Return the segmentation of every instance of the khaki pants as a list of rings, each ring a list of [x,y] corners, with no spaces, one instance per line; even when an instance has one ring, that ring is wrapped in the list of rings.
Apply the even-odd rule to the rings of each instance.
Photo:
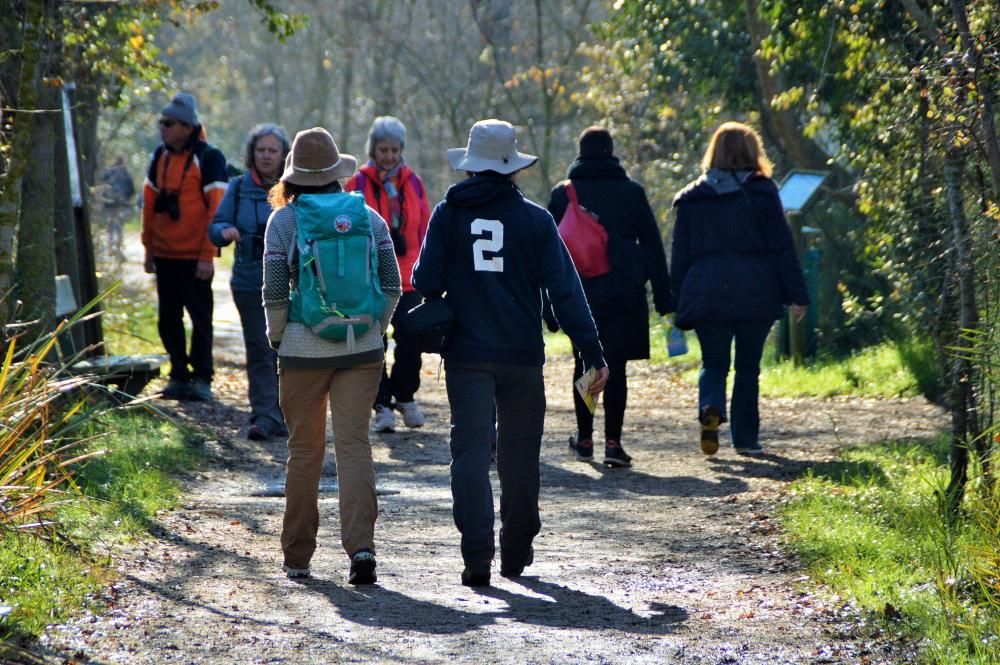
[[[378,388],[383,362],[347,368],[327,369],[281,369],[279,376],[279,398],[289,431],[285,487],[286,503],[281,538],[285,566],[306,569],[315,550],[319,522],[318,491],[326,445],[326,412],[330,404],[337,469],[342,544],[349,556],[362,549],[374,549],[374,526],[378,512],[372,455],[368,432],[370,410]]]

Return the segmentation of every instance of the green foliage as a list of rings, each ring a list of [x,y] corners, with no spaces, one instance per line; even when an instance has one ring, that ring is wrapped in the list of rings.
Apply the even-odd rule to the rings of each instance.
[[[104,302],[106,310],[103,316],[103,328],[106,346],[113,354],[145,354],[162,352],[162,344],[159,339],[157,328],[158,315],[156,302],[146,294],[130,292],[124,289],[118,289]]]
[[[867,348],[841,359],[818,359],[804,367],[797,367],[789,361],[774,362],[772,353],[765,353],[765,361],[761,376],[761,394],[773,397],[814,396],[821,397],[840,395],[871,397],[913,397],[921,394],[922,382],[927,382],[929,374],[936,374],[934,363],[933,349],[926,344],[910,343],[884,343]]]
[[[793,485],[782,513],[789,546],[806,562],[814,580],[829,586],[832,592],[844,596],[871,613],[891,632],[919,643],[922,663],[996,663],[1000,633],[1000,589],[996,585],[1000,544],[1000,500],[985,490],[967,499],[968,522],[952,524],[945,516],[940,498],[948,479],[946,440],[880,444],[848,451],[841,461],[817,465]]]
[[[54,538],[41,539],[0,527],[0,598],[13,609],[0,632],[0,640],[39,634],[44,626],[67,618],[90,601],[111,575],[101,551],[112,543],[143,537],[152,529],[157,512],[175,506],[181,494],[175,475],[197,467],[203,457],[200,439],[164,421],[160,416],[141,410],[106,412],[79,430],[88,451],[102,453],[71,465],[76,491],[71,502],[53,501],[52,495],[45,499],[45,508],[54,528]]]
[[[86,606],[107,580],[100,564],[81,557],[81,552],[63,542],[48,542],[23,534],[0,530],[0,599],[13,610],[0,625],[0,640],[8,640],[40,634],[47,625],[67,619],[82,606]]]

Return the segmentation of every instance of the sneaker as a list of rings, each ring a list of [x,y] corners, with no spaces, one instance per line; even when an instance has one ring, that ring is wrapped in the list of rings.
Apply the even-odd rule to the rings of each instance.
[[[742,455],[760,455],[764,453],[763,447],[759,443],[754,446],[744,447],[734,447],[735,453]]]
[[[189,390],[189,382],[186,380],[171,378],[162,392],[163,398],[176,399],[184,399],[188,396]]]
[[[524,569],[533,563],[533,547],[529,547],[527,557],[522,559],[510,557],[505,557],[501,550],[501,565],[500,572],[501,576],[508,578],[515,578],[521,576]]]
[[[375,408],[375,416],[372,428],[374,432],[383,433],[391,433],[395,431],[395,416],[390,408],[378,404]]]
[[[603,463],[610,467],[631,467],[632,458],[623,449],[620,442],[608,439],[606,442],[605,453]]]
[[[264,428],[257,424],[250,425],[247,435],[247,439],[255,441],[264,441],[268,440],[269,436],[268,432]]]
[[[586,439],[578,440],[576,434],[569,436],[569,448],[571,452],[575,454],[577,460],[587,462],[593,461],[593,443],[592,439]]]
[[[721,419],[721,415],[718,407],[712,406],[706,406],[703,410],[700,417],[701,429],[700,446],[703,453],[707,455],[713,455],[718,451],[719,443],[718,430]]]
[[[200,378],[193,378],[189,385],[189,391],[187,398],[193,401],[210,401],[213,397],[210,382]]]
[[[481,564],[467,565],[464,569],[461,575],[461,581],[464,586],[473,587],[484,587],[490,585],[491,572],[489,563]]]
[[[377,577],[375,572],[376,566],[376,561],[374,553],[371,550],[365,549],[357,552],[352,556],[349,575],[349,583],[353,585],[372,584],[376,583]]]
[[[425,418],[414,400],[409,402],[396,402],[396,409],[400,411],[403,416],[403,421],[406,427],[411,428],[419,428],[425,424]]]
[[[302,568],[294,568],[284,564],[283,569],[288,578],[295,579],[309,578],[312,575],[309,567]]]

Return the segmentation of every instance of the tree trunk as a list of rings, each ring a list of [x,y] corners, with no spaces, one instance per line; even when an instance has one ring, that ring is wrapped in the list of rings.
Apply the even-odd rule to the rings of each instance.
[[[23,308],[19,319],[36,322],[28,331],[28,340],[34,339],[50,330],[55,314],[55,255],[53,225],[55,193],[55,182],[53,165],[55,161],[55,121],[59,119],[58,114],[46,112],[38,115],[33,125],[29,162],[34,167],[25,171],[21,184],[21,211],[17,237],[17,294]],[[58,93],[52,86],[45,86],[38,96],[41,108],[46,110],[58,107]]]
[[[0,178],[0,330],[12,320],[15,299],[11,295],[14,285],[14,258],[12,250],[17,232],[22,177],[25,172],[31,150],[32,130],[35,119],[33,114],[24,112],[15,114],[8,170]],[[17,86],[18,91],[15,103],[18,109],[33,110],[36,105],[36,83],[43,24],[45,17],[45,0],[26,0],[22,32],[21,65]]]
[[[975,79],[976,88],[982,101],[982,107],[979,114],[979,122],[982,142],[991,174],[994,196],[1000,199],[1000,144],[997,137],[993,108],[994,107],[992,77],[980,75],[981,58],[976,58],[976,47],[971,34],[966,7],[964,0],[951,0],[950,4],[965,54],[963,65],[967,71],[975,60],[974,72],[970,75]]]
[[[961,331],[954,345],[959,349],[954,358],[951,407],[952,433],[950,452],[951,460],[951,476],[946,495],[948,507],[952,515],[956,515],[961,504],[968,475],[969,449],[978,436],[977,397],[975,393],[975,370],[970,355],[972,342],[967,335],[978,328],[975,275],[967,218],[965,214],[962,182],[964,153],[951,142],[947,152],[944,172],[952,231],[952,240],[959,290],[959,327]]]

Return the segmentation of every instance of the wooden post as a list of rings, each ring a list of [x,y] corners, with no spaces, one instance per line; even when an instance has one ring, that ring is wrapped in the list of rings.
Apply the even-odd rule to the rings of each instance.
[[[803,366],[805,362],[805,319],[797,320],[793,313],[789,309],[788,318],[789,352],[795,366]],[[787,218],[791,230],[796,251],[798,256],[802,257],[802,224],[800,214],[789,212]]]

